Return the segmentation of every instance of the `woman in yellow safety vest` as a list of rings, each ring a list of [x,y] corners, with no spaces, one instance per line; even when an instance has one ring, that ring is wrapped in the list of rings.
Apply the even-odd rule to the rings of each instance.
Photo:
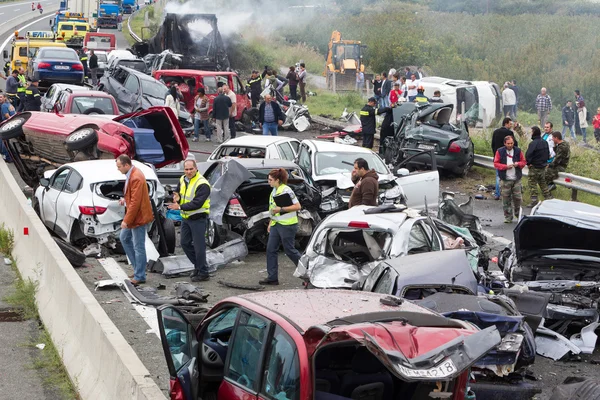
[[[287,185],[288,175],[287,171],[282,168],[271,170],[268,176],[268,183],[273,189],[270,196],[269,203],[269,211],[271,220],[267,229],[269,236],[267,244],[267,269],[268,277],[260,281],[259,284],[264,285],[278,285],[278,251],[282,243],[286,254],[292,261],[296,267],[301,255],[295,247],[295,238],[298,227],[298,221],[297,212],[302,208],[292,189]],[[277,206],[277,202],[284,204],[290,200],[292,204],[283,207]]]

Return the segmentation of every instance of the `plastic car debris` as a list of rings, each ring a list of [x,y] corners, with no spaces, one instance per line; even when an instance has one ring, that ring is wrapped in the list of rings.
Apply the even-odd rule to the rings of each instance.
[[[587,354],[592,354],[595,348],[597,339],[597,335],[595,334],[595,330],[600,326],[600,322],[594,322],[582,328],[581,332],[573,335],[570,337],[570,341],[575,345],[580,348],[582,353]]]
[[[219,280],[218,283],[224,286],[237,289],[246,290],[256,290],[256,291],[260,290],[264,290],[264,286],[260,285],[247,285],[230,282]]]
[[[175,289],[174,293],[177,297],[189,300],[193,300],[204,303],[209,301],[207,299],[209,295],[207,294],[203,294],[200,288],[186,282],[179,282],[175,283]]]
[[[87,246],[82,250],[86,257],[91,257],[89,256],[97,257],[101,257],[101,248],[99,243],[93,243]]]
[[[118,288],[122,287],[123,283],[112,279],[110,280],[104,280],[96,281],[95,284],[95,290],[102,289],[107,289]]]
[[[538,327],[535,338],[537,354],[555,360],[560,360],[570,352],[573,354],[577,354],[581,353],[581,349],[563,336],[545,327]]]

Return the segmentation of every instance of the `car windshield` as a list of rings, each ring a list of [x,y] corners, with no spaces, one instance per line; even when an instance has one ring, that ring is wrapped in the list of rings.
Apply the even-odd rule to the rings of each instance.
[[[144,72],[146,68],[144,61],[140,60],[120,60],[118,63],[119,66],[121,66],[129,68],[142,72]]]
[[[165,99],[168,93],[167,87],[159,83],[143,79],[140,79],[142,90],[142,92],[144,95],[160,99]]]
[[[106,54],[97,54],[96,53],[98,62],[107,62],[107,58]]]
[[[116,115],[112,102],[110,98],[102,97],[95,97],[79,96],[74,98],[71,109],[71,113],[78,114],[82,114],[89,110],[94,109],[99,109],[91,112],[93,113],[100,114]]]
[[[316,176],[331,174],[348,172],[352,172],[354,165],[354,161],[358,158],[362,158],[366,160],[370,168],[375,170],[378,174],[389,174],[390,172],[381,159],[373,153],[357,153],[335,152],[318,152],[316,156]]]
[[[57,59],[75,61],[79,60],[76,53],[72,50],[68,49],[41,49],[38,54],[38,58],[43,59]]]

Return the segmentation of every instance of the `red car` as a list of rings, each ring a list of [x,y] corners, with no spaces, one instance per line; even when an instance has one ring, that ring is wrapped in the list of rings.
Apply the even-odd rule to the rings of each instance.
[[[177,119],[169,107],[151,107],[145,110],[120,116],[108,115],[90,115],[37,112],[25,112],[17,114],[0,125],[0,137],[4,142],[23,180],[31,187],[35,187],[43,173],[49,167],[55,168],[63,164],[75,161],[114,158],[121,154],[128,154],[132,159],[153,164],[157,168],[180,162],[187,157],[189,146]]]
[[[93,115],[97,114],[118,115],[120,114],[117,103],[112,95],[101,91],[73,91],[67,88],[61,92],[55,104],[58,108],[58,112],[65,114],[78,114]]]
[[[178,69],[174,70],[158,70],[153,72],[153,77],[158,80],[162,80],[167,86],[174,84],[178,85],[184,97],[184,102],[189,113],[194,111],[194,99],[197,93],[198,88],[203,87],[207,96],[209,97],[210,105],[209,112],[211,112],[213,100],[217,95],[218,84],[221,83],[227,84],[232,91],[236,94],[236,99],[237,111],[236,120],[242,120],[245,111],[251,109],[251,102],[246,94],[243,83],[235,72],[217,71],[205,71],[195,70]]]
[[[226,299],[215,305],[206,315],[195,332],[180,310],[164,304],[157,311],[162,343],[170,374],[170,398],[174,400],[217,399],[221,400],[272,399],[304,400],[369,399],[395,399],[412,400],[434,398],[465,400],[470,366],[500,342],[500,335],[494,326],[481,331],[473,325],[457,320],[449,319],[400,298],[372,293],[338,290],[287,290],[247,294]]]

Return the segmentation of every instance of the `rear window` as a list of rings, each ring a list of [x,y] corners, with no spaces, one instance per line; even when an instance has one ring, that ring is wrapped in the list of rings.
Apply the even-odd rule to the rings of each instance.
[[[80,32],[83,31],[87,31],[87,26],[83,25],[79,25],[75,26],[75,29]]]
[[[89,97],[80,96],[73,98],[71,113],[79,114],[83,114],[87,110],[94,108],[100,110],[104,114],[112,115],[116,115],[111,99],[102,97]]]
[[[133,69],[141,72],[145,72],[146,66],[143,60],[120,60],[117,65]]]
[[[118,200],[124,196],[125,178],[124,180],[103,182],[95,184],[94,190],[95,194],[101,197],[106,198],[112,200]],[[154,192],[154,183],[151,181],[147,181],[150,196],[153,196]]]
[[[389,172],[387,168],[381,159],[373,153],[358,153],[336,152],[318,152],[316,156],[316,175],[322,175],[348,172],[352,172],[355,160],[360,157],[366,160],[370,168],[375,170],[378,174],[388,174]]]
[[[266,149],[259,147],[233,146],[222,146],[217,155],[218,159],[227,157],[248,158],[255,158],[264,159],[266,155]]]
[[[392,241],[392,235],[386,231],[381,231],[374,229],[362,229],[353,227],[346,229],[324,229],[318,232],[313,249],[316,253],[331,259],[352,263],[358,265],[382,259],[387,253]]]
[[[79,59],[77,55],[73,50],[67,49],[41,49],[38,54],[38,58],[45,59],[60,59],[65,60],[78,61]]]
[[[107,62],[107,58],[106,54],[96,54],[98,62]]]
[[[73,25],[66,25],[64,24],[60,26],[59,30],[68,31],[72,31],[73,29]]]

